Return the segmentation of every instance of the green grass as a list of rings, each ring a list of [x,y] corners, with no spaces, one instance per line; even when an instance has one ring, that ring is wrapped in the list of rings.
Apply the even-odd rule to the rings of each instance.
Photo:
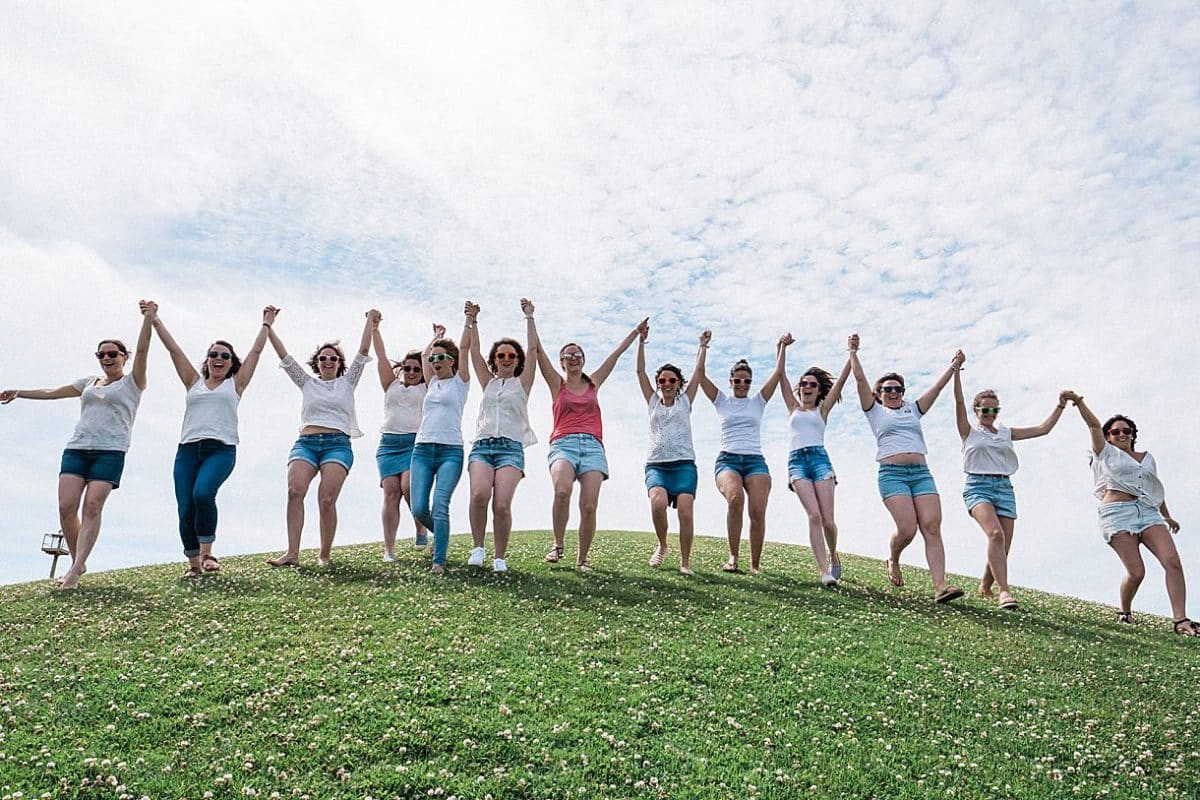
[[[764,576],[722,575],[723,541],[699,539],[693,579],[678,575],[675,550],[660,571],[647,567],[653,535],[600,532],[589,575],[564,565],[543,565],[546,532],[514,536],[508,576],[464,567],[467,543],[455,536],[448,575],[429,577],[426,559],[410,548],[393,565],[380,562],[378,545],[340,548],[331,567],[319,569],[310,551],[301,570],[269,570],[259,557],[227,558],[219,575],[182,581],[180,564],[89,575],[76,593],[54,593],[45,583],[0,587],[0,798],[280,797],[284,798],[917,797],[1195,797],[1200,790],[1199,643],[1173,635],[1163,619],[1142,616],[1136,626],[1119,626],[1105,606],[1020,590],[1021,611],[1013,615],[975,598],[935,607],[926,574],[906,567],[907,588],[890,588],[881,562],[848,557],[842,589],[820,589],[807,548],[768,544]]]

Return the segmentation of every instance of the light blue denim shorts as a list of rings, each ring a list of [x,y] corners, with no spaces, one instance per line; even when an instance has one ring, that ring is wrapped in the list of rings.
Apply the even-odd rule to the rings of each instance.
[[[381,481],[389,477],[398,476],[411,470],[411,458],[416,436],[416,432],[400,434],[394,433],[386,433],[382,435],[376,454],[376,459]]]
[[[976,506],[982,503],[988,503],[992,505],[997,516],[1013,519],[1017,518],[1015,496],[1009,476],[967,474],[963,492],[963,497],[968,513]]]
[[[324,463],[335,463],[341,465],[349,472],[353,464],[354,458],[349,436],[344,433],[301,434],[292,448],[288,458],[288,463],[299,460],[308,463],[318,470]]]
[[[491,437],[476,440],[473,445],[467,462],[479,462],[487,464],[495,470],[504,467],[514,467],[524,475],[525,463],[524,447],[520,442],[504,437]]]
[[[880,464],[877,479],[880,496],[885,500],[892,496],[905,495],[912,497],[924,495],[937,495],[938,491],[932,475],[926,464],[910,464],[906,465]]]
[[[607,479],[609,474],[606,456],[602,443],[590,434],[576,433],[563,435],[550,443],[547,462],[551,466],[557,461],[566,461],[573,467],[577,477],[588,472],[598,471]]]
[[[1105,542],[1109,542],[1113,535],[1123,532],[1138,536],[1147,529],[1156,525],[1165,525],[1165,521],[1157,508],[1138,501],[1126,501],[1101,504],[1098,511],[1100,529]]]
[[[738,454],[720,451],[714,465],[714,477],[718,476],[725,471],[735,471],[744,479],[752,476],[761,474],[770,476],[769,469],[765,458],[760,454]]]
[[[698,471],[694,460],[678,460],[668,462],[646,463],[645,468],[645,483],[647,492],[654,488],[661,488],[666,491],[669,506],[677,506],[678,497],[682,494],[696,495],[698,483]]]
[[[814,483],[831,478],[837,480],[826,449],[822,446],[810,446],[791,451],[788,463],[788,479],[789,489],[795,480],[806,480]]]

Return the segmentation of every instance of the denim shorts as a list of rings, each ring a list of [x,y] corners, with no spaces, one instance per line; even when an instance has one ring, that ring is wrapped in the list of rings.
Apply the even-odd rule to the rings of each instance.
[[[602,443],[591,434],[577,433],[563,435],[550,443],[547,459],[548,465],[552,466],[557,461],[567,461],[574,469],[576,476],[595,471],[602,473],[606,480],[608,476],[608,466],[605,452]]]
[[[68,474],[81,477],[86,481],[103,481],[111,484],[114,489],[118,489],[123,472],[126,457],[125,451],[85,449],[67,449],[63,451],[60,467],[60,475]]]
[[[967,474],[962,496],[969,514],[976,505],[989,502],[994,508],[996,516],[1017,519],[1015,496],[1009,476]]]
[[[724,471],[735,471],[744,479],[756,475],[770,475],[765,458],[760,454],[737,454],[721,451],[718,455],[714,468],[714,475],[718,477]]]
[[[646,463],[645,468],[645,483],[647,492],[656,487],[664,489],[667,493],[668,505],[677,507],[678,496],[685,494],[695,496],[698,483],[698,471],[694,460],[678,460],[668,462]]]
[[[880,464],[877,478],[880,495],[885,500],[892,496],[903,495],[914,497],[922,495],[937,495],[938,491],[931,472],[926,464],[897,465],[893,464]]]
[[[1138,536],[1147,529],[1156,525],[1165,525],[1165,521],[1157,508],[1138,501],[1104,503],[1099,506],[1098,514],[1101,533],[1106,543],[1117,533],[1125,532]]]
[[[472,447],[467,463],[480,462],[491,466],[494,470],[504,467],[514,467],[524,475],[525,461],[524,447],[520,442],[504,437],[490,437],[476,440]]]
[[[308,463],[318,470],[324,463],[335,463],[341,465],[349,472],[354,459],[349,436],[343,433],[302,434],[297,440],[289,454],[288,463],[299,460]]]
[[[376,454],[376,459],[381,481],[389,477],[398,476],[411,470],[411,458],[416,436],[416,432],[400,434],[392,433],[383,433]]]
[[[836,482],[836,477],[826,449],[822,446],[810,446],[791,451],[788,463],[788,477],[789,489],[795,480],[806,480],[814,483],[833,478]]]

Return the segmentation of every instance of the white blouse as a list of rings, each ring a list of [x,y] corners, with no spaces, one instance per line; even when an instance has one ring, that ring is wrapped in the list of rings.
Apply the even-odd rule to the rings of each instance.
[[[646,462],[651,464],[687,460],[695,461],[691,422],[692,407],[686,393],[677,395],[674,403],[669,406],[663,404],[660,395],[656,392],[651,395],[648,405],[650,443]]]
[[[280,367],[301,390],[303,397],[300,428],[316,426],[338,430],[354,438],[364,435],[358,426],[355,409],[354,391],[362,375],[364,367],[372,358],[357,352],[343,376],[330,381],[323,380],[308,371],[290,355],[280,362]]]
[[[1157,475],[1156,461],[1148,451],[1141,462],[1122,450],[1106,442],[1100,453],[1093,456],[1092,461],[1096,497],[1102,500],[1106,491],[1110,489],[1134,495],[1138,502],[1157,508],[1164,502],[1165,490]]]
[[[479,409],[475,440],[490,438],[504,438],[521,443],[525,447],[536,444],[538,440],[531,427],[528,416],[528,397],[518,377],[504,379],[493,377],[485,387]]]
[[[469,384],[456,374],[444,379],[434,379],[429,382],[423,405],[423,413],[421,423],[414,444],[432,443],[461,446],[463,442],[462,433],[462,415],[468,393]]]
[[[421,383],[410,386],[405,386],[402,379],[398,378],[389,385],[385,393],[384,406],[385,420],[380,432],[386,434],[410,434],[419,430],[421,422],[423,402],[427,391],[427,384]]]
[[[81,392],[81,415],[71,438],[66,445],[66,449],[112,450],[126,452],[130,448],[132,427],[142,396],[142,389],[138,387],[131,373],[127,373],[122,378],[108,385],[98,385],[98,381],[103,380],[102,376],[89,376],[72,381],[72,386]]]
[[[997,423],[995,434],[978,425],[974,426],[962,442],[963,468],[966,473],[976,475],[999,475],[1010,476],[1017,471],[1019,464],[1013,443],[1011,429]]]

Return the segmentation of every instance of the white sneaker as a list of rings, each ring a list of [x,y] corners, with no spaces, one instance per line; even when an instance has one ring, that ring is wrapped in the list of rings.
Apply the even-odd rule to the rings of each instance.
[[[384,552],[382,559],[385,562],[395,562],[395,557],[393,553]]]
[[[837,586],[838,581],[831,573],[827,573],[821,576],[821,583],[826,587],[833,587]]]
[[[498,573],[507,572],[508,568],[505,560],[498,558],[493,560],[493,571]]]
[[[471,552],[468,562],[468,566],[477,567],[482,567],[485,559],[485,549],[482,547],[476,547]]]

